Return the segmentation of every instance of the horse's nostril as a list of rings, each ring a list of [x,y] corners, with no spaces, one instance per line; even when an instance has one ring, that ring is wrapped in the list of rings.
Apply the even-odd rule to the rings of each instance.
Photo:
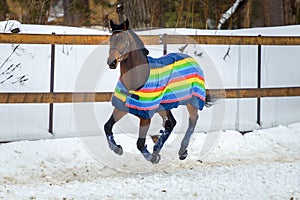
[[[108,64],[111,69],[112,68],[116,68],[117,62],[117,61],[115,58],[113,61],[109,63],[108,61]]]

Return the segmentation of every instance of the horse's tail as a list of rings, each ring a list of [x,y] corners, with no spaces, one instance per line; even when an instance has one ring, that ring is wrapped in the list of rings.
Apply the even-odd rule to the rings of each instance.
[[[205,103],[205,107],[209,108],[210,107],[218,103],[219,103],[220,99],[218,96],[212,95],[208,92],[209,93],[206,93]]]

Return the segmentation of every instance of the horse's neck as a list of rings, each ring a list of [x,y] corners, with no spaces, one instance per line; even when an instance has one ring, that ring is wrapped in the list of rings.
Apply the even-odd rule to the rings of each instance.
[[[136,50],[131,52],[130,51],[128,58],[120,63],[121,67],[121,78],[120,78],[123,84],[127,89],[128,90],[136,90],[141,87],[145,84],[148,78],[150,73],[150,69],[148,63],[147,58],[140,50]]]

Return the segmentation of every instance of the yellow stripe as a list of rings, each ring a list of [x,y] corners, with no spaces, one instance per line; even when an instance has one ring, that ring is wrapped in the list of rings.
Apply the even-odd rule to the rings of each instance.
[[[164,73],[166,71],[173,69],[174,65],[174,64],[179,65],[186,64],[184,63],[190,62],[194,62],[194,58],[184,58],[186,59],[179,60],[174,63],[167,65],[161,68],[154,68],[150,70],[150,74],[157,74]]]
[[[190,84],[197,82],[199,82],[199,83],[204,85],[204,81],[196,77],[192,77],[192,78],[181,80],[183,81],[180,81],[168,84],[168,86],[167,86],[169,89],[176,88],[176,87],[185,85]]]
[[[162,91],[154,92],[146,93],[148,92],[144,93],[146,92],[134,91],[129,91],[130,93],[135,94],[141,97],[154,97],[159,96],[162,92],[163,94],[163,89]]]
[[[126,101],[126,95],[124,95],[120,93],[115,92],[114,95],[115,96],[119,99],[124,102]]]
[[[204,85],[204,81],[200,79],[197,77],[192,77],[192,78],[181,80],[183,81],[180,81],[168,84],[168,85],[164,90],[156,92],[146,93],[148,92],[134,91],[129,91],[130,93],[135,94],[141,97],[155,97],[161,95],[165,90],[175,88],[179,86],[182,86],[187,84],[191,84],[195,82],[197,82],[203,85]]]

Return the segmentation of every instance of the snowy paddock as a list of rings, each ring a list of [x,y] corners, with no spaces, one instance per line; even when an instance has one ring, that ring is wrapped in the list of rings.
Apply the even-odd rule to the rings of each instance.
[[[163,160],[176,155],[169,155],[168,150],[173,148],[167,144],[162,151],[162,159],[160,164],[154,165],[144,160],[138,152],[131,158],[126,155],[126,149],[133,149],[132,145],[125,145],[136,141],[132,138],[121,142],[125,151],[123,156],[111,155],[97,159],[86,146],[82,138],[71,138],[5,143],[0,144],[0,199],[7,199],[300,199],[300,123],[255,131],[243,135],[235,131],[227,131],[221,132],[218,141],[212,150],[204,157],[199,157],[201,144],[207,135],[203,133],[197,133],[193,136],[188,158],[184,161],[177,159],[171,160],[169,164],[164,164]],[[119,168],[113,165],[109,166],[105,164],[105,159],[121,159],[125,163]],[[98,148],[103,150],[103,154],[107,154],[108,145],[100,145],[102,136],[93,139],[100,142]],[[126,168],[126,162],[130,166],[135,166],[132,170]],[[116,135],[116,139],[123,136]]]
[[[179,111],[175,113],[181,123],[161,152],[162,160],[157,166],[144,160],[136,148],[136,122],[129,120],[120,125],[121,129],[116,134],[116,140],[123,146],[124,155],[118,156],[110,151],[104,137],[103,132],[90,128],[91,118],[95,114],[95,124],[101,128],[112,110],[111,104],[89,105],[94,109],[90,112],[83,112],[86,104],[74,111],[72,105],[60,104],[55,105],[55,139],[44,139],[52,137],[48,132],[48,105],[0,105],[0,142],[15,141],[10,143],[0,143],[0,199],[155,199],[300,199],[300,123],[291,124],[300,120],[300,97],[288,97],[290,98],[262,99],[262,127],[269,129],[256,130],[244,135],[227,129],[246,130],[257,129],[255,108],[257,100],[226,100],[226,113],[222,122],[224,131],[204,134],[211,122],[219,121],[208,110],[201,113],[202,122],[193,136],[189,151],[189,155],[185,161],[181,161],[176,157],[186,120],[181,120],[185,115]],[[0,62],[3,67],[0,73],[0,92],[49,92],[50,45],[1,44],[0,53]],[[222,87],[226,88],[243,87],[256,87],[257,46],[189,45],[184,52],[195,56],[200,51],[202,56],[197,58],[207,73],[206,79],[208,86],[220,88],[214,75],[219,74]],[[94,67],[83,81],[88,80],[98,82],[92,86],[92,91],[113,91],[119,73],[106,70],[100,75],[96,73],[97,69],[105,69],[108,50],[108,46],[56,45],[55,92],[76,91],[77,79],[86,65]],[[285,87],[299,86],[299,46],[263,46],[262,51],[263,64],[262,87]],[[207,35],[252,35],[299,36],[300,26],[285,26],[281,27],[218,31],[212,30],[178,29],[162,29],[146,31],[138,33],[154,35],[162,34]],[[105,35],[109,32],[67,27],[28,25],[21,25],[21,33],[94,34]],[[159,57],[162,53],[162,46],[148,46],[151,56]],[[15,78],[24,77],[29,78],[26,84],[12,84],[17,80],[10,78],[12,70]],[[75,135],[95,132],[99,135],[87,137],[73,137]],[[183,45],[168,45],[168,51],[177,51]],[[153,145],[151,140],[147,140],[149,150]],[[210,147],[203,152],[204,143]],[[223,58],[230,48],[229,57]],[[210,145],[208,138],[215,138]],[[25,140],[41,139],[34,141]],[[278,126],[278,124],[290,124]]]

